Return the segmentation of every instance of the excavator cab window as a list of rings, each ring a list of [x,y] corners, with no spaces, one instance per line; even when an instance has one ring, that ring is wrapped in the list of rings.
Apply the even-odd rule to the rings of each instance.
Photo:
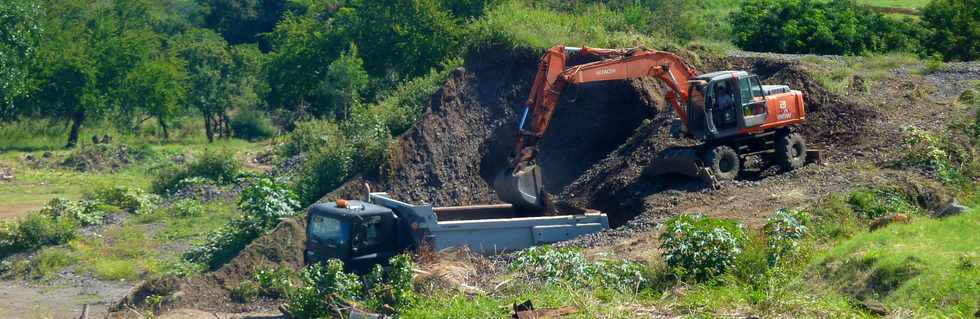
[[[742,112],[745,127],[754,127],[763,124],[767,116],[766,102],[762,89],[757,76],[753,76],[740,78],[738,81]]]
[[[688,119],[688,131],[695,139],[703,139],[705,135],[706,125],[705,126],[706,112],[706,94],[707,83],[703,81],[692,82],[689,89],[688,110],[687,109]]]

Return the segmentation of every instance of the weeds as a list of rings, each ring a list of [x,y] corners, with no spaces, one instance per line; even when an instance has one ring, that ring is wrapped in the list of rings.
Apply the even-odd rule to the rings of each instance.
[[[236,181],[243,171],[241,162],[235,158],[234,154],[228,151],[214,151],[206,150],[199,158],[183,166],[169,167],[162,170],[156,177],[152,183],[152,189],[154,193],[164,195],[171,194],[179,190],[180,183],[184,180],[197,177],[216,183],[218,185],[226,185]]]

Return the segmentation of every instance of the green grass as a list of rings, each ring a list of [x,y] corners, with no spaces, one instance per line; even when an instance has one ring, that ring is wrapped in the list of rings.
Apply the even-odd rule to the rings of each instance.
[[[63,248],[57,247],[51,247],[39,251],[33,262],[33,266],[31,269],[31,274],[35,277],[47,277],[62,270],[66,267],[73,265],[79,261],[77,257],[69,251]]]
[[[471,25],[474,36],[471,40],[476,44],[501,44],[511,47],[526,47],[538,49],[548,48],[556,44],[563,44],[568,46],[617,47],[654,46],[661,45],[666,42],[632,31],[629,22],[624,15],[599,6],[592,10],[585,10],[581,13],[560,12],[545,8],[536,8],[517,1],[508,1],[487,12],[486,16]]]
[[[911,224],[893,225],[875,232],[861,234],[836,246],[814,260],[809,270],[826,279],[830,288],[856,295],[860,298],[867,298],[880,300],[893,309],[905,309],[921,315],[965,317],[971,316],[977,311],[980,300],[980,237],[976,234],[980,226],[980,208],[960,215],[939,220],[922,218]]]
[[[874,85],[890,76],[893,71],[903,66],[917,65],[921,62],[916,56],[905,53],[889,53],[889,54],[866,56],[854,56],[842,57],[842,61],[833,61],[815,57],[805,57],[801,60],[808,65],[810,72],[821,86],[833,93],[844,95],[850,91],[867,92],[872,89]],[[861,85],[855,82],[856,77],[860,77]]]
[[[904,8],[915,9],[923,7],[930,2],[929,0],[862,0],[858,3],[881,7]]]

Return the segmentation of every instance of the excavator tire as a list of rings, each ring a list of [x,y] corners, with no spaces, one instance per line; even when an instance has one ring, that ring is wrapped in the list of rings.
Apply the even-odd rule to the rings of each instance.
[[[790,171],[801,167],[806,163],[807,150],[805,140],[801,134],[793,132],[777,135],[776,139],[775,148],[778,163],[784,171]]]
[[[740,160],[736,151],[731,147],[724,145],[719,145],[711,148],[705,152],[703,161],[712,174],[720,181],[728,180],[732,180],[736,178],[740,169]]]

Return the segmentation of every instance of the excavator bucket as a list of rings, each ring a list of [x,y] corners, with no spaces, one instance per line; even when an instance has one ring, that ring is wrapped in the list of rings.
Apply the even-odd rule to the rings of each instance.
[[[502,171],[497,175],[494,181],[494,188],[499,198],[504,202],[512,204],[515,209],[529,211],[544,211],[546,208],[544,186],[540,167],[536,165],[530,165],[518,171],[509,168]]]
[[[697,147],[673,147],[662,150],[649,168],[648,166],[647,174],[651,176],[658,176],[668,174],[679,174],[696,178],[705,178],[705,173],[702,167]]]

